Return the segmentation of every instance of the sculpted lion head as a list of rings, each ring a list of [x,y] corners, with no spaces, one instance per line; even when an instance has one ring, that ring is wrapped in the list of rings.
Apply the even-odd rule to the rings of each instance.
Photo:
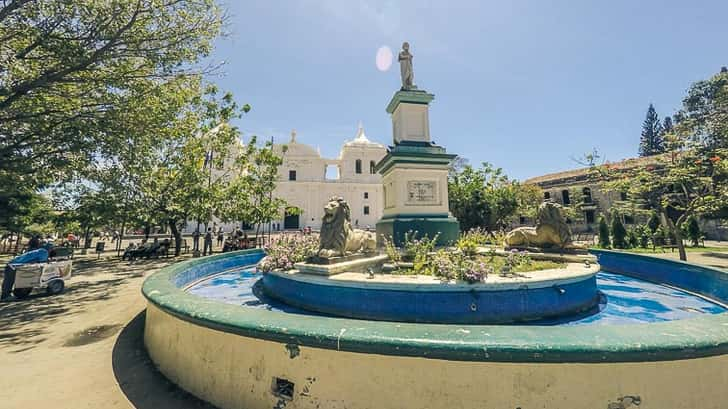
[[[350,222],[350,208],[347,202],[341,197],[336,196],[331,198],[324,207],[324,213],[320,235],[319,255],[324,250],[331,252],[339,253],[343,255],[345,251],[347,235],[351,229]]]
[[[545,201],[540,205],[537,213],[536,226],[537,229],[545,227],[553,228],[557,233],[562,243],[570,243],[571,239],[571,233],[569,228],[562,213],[562,206],[559,204],[552,201]]]

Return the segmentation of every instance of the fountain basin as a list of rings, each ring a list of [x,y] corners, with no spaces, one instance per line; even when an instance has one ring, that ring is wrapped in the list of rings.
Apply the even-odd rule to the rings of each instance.
[[[728,313],[699,315],[695,318],[648,324],[564,326],[512,325],[452,325],[386,322],[296,314],[224,303],[185,292],[187,286],[218,272],[256,263],[263,256],[261,251],[248,251],[211,256],[173,265],[148,277],[142,291],[148,301],[144,341],[150,356],[163,374],[187,391],[222,408],[318,408],[329,407],[366,408],[424,408],[481,407],[513,408],[554,407],[570,409],[627,407],[623,404],[638,396],[643,408],[724,408],[728,397]],[[720,296],[728,282],[726,271],[637,255],[596,251],[603,269],[638,277],[662,279],[664,284],[683,283],[685,289],[724,303]]]
[[[595,265],[586,268],[583,264],[570,263],[565,268],[544,270],[505,277],[492,274],[482,283],[449,282],[445,283],[432,276],[377,274],[370,277],[365,273],[343,273],[330,276],[322,276],[301,273],[297,270],[269,272],[263,276],[262,283],[266,295],[290,305],[307,310],[338,316],[363,319],[406,322],[460,324],[490,324],[520,322],[580,313],[595,306],[599,300],[595,276],[599,268]]]

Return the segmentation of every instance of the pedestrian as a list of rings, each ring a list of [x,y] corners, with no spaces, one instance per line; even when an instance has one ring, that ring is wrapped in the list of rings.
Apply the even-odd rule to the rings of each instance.
[[[213,238],[212,228],[208,228],[204,238],[203,256],[207,255],[207,252],[209,248],[209,254],[212,254],[212,250]]]
[[[192,235],[193,241],[193,252],[199,252],[199,246],[200,232],[198,227],[193,233]]]
[[[41,247],[41,236],[39,235],[34,235],[30,240],[28,243],[28,251],[36,250],[37,249]]]
[[[224,235],[223,228],[221,227],[219,227],[217,234],[217,245],[220,246],[223,244],[224,239]]]

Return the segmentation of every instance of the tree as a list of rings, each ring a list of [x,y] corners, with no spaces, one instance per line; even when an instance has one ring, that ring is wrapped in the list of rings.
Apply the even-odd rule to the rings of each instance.
[[[611,247],[609,228],[606,220],[604,216],[605,215],[601,215],[599,219],[598,234],[599,246],[603,248],[607,248]]]
[[[662,126],[660,123],[660,117],[658,116],[654,106],[651,103],[648,109],[647,107],[647,115],[645,116],[645,120],[642,124],[642,135],[640,139],[640,143],[639,152],[640,156],[649,156],[664,152],[665,148],[662,138]]]
[[[540,191],[537,187],[522,185],[516,181],[509,179],[500,168],[495,168],[488,163],[484,163],[480,169],[476,169],[469,165],[465,165],[460,172],[451,172],[448,182],[449,202],[450,208],[454,216],[459,220],[461,229],[465,231],[475,227],[481,227],[490,232],[501,230],[507,227],[518,213],[533,213],[540,202],[542,197]]]
[[[679,114],[683,118],[665,138],[671,152],[657,158],[656,164],[640,166],[629,170],[618,170],[605,167],[596,167],[596,174],[605,188],[629,192],[629,199],[640,212],[656,212],[664,222],[669,236],[674,238],[682,261],[687,259],[681,227],[689,218],[717,212],[728,207],[728,155],[728,126],[725,122],[728,117],[728,73],[722,72],[706,81],[700,81],[692,86],[683,102],[683,108]]]
[[[162,83],[190,75],[195,76],[210,69],[199,67],[199,62],[211,51],[214,39],[219,33],[223,18],[221,10],[213,0],[119,0],[111,2],[86,0],[54,0],[38,1],[17,0],[0,3],[0,37],[3,50],[0,54],[0,155],[0,188],[19,182],[35,190],[56,181],[69,179],[97,160],[101,150],[119,150],[127,141],[112,130],[125,125],[121,120],[126,110],[133,110],[146,91]]]
[[[612,233],[612,243],[616,249],[617,248],[622,249],[627,247],[627,242],[626,240],[627,232],[622,222],[620,215],[615,210],[612,215],[611,231]]]
[[[666,116],[663,120],[661,128],[661,136],[664,142],[664,139],[665,135],[671,134],[673,130],[674,126],[673,127],[673,122],[670,116]]]

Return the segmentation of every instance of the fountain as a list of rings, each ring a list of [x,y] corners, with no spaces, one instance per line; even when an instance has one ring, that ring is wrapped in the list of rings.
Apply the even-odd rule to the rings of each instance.
[[[512,251],[452,245],[457,239],[457,221],[448,213],[447,202],[446,164],[453,157],[429,141],[428,105],[434,96],[414,87],[411,66],[402,66],[403,89],[396,93],[388,109],[393,118],[395,145],[377,167],[385,183],[385,211],[374,238],[372,233],[351,229],[345,198],[334,197],[325,205],[324,227],[318,244],[308,236],[285,236],[266,252],[260,249],[219,254],[172,265],[148,277],[142,289],[148,301],[144,342],[153,361],[170,380],[191,393],[222,408],[452,408],[675,408],[724,408],[728,397],[728,309],[728,273],[717,269],[646,256],[602,250],[591,250],[592,256],[534,252],[536,246],[562,250],[572,246],[556,207],[544,203],[537,227],[513,231],[505,241]],[[422,249],[410,263],[400,261],[394,248],[408,245],[414,229],[429,237],[417,243]],[[551,260],[538,269],[524,260],[532,259]],[[402,64],[412,64],[408,48]]]

